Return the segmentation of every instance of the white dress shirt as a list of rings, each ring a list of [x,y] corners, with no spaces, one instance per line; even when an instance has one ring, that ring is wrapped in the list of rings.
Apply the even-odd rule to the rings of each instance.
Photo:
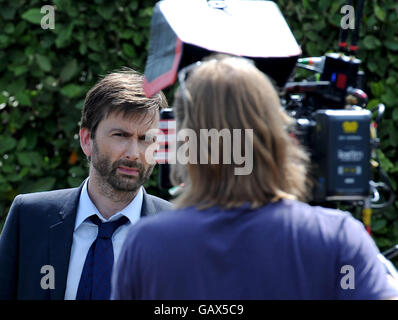
[[[128,228],[139,220],[143,201],[143,192],[141,187],[133,200],[122,210],[111,217],[107,221],[100,213],[89,197],[87,189],[88,179],[86,179],[81,192],[77,212],[73,237],[66,287],[65,296],[65,300],[72,300],[76,299],[77,292],[80,279],[88,251],[97,236],[98,230],[98,226],[86,219],[90,216],[95,214],[104,222],[108,222],[116,220],[122,216],[126,216],[130,221],[117,229],[113,234],[112,239],[114,254],[114,266],[119,256],[123,242],[127,234]]]

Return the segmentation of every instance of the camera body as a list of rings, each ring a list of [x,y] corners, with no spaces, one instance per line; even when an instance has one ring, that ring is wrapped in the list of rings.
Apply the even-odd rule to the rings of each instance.
[[[322,203],[326,201],[349,201],[362,200],[370,196],[371,166],[370,168],[371,149],[370,136],[371,114],[369,110],[343,110],[321,109],[314,112],[312,119],[297,119],[296,136],[311,156],[311,174],[314,184],[311,201],[318,203]]]
[[[319,75],[315,81],[290,82],[286,84],[282,103],[288,113],[297,120],[294,134],[310,155],[311,159],[311,168],[310,172],[314,186],[312,192],[312,201],[316,203],[323,203],[329,201],[353,201],[367,199],[370,195],[372,138],[370,133],[372,124],[372,113],[366,109],[367,95],[359,88],[362,78],[362,74],[359,70],[360,60],[343,54],[331,53],[323,57],[299,59],[298,65],[314,71]]]

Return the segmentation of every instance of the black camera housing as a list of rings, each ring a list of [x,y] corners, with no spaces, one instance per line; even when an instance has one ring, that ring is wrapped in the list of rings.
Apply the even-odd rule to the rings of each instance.
[[[342,110],[322,109],[316,111],[313,115],[313,120],[299,119],[297,123],[296,136],[307,150],[310,155],[312,164],[311,175],[314,185],[311,200],[316,203],[322,203],[326,201],[362,200],[370,196],[370,187],[369,182],[371,178],[370,160],[371,156],[371,139],[370,135],[371,115],[370,110]]]

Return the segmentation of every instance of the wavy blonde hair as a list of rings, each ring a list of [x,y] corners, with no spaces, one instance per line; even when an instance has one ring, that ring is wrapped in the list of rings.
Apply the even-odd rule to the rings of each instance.
[[[219,206],[224,209],[241,206],[248,202],[253,209],[284,198],[306,200],[309,184],[307,177],[308,156],[296,141],[289,134],[286,128],[292,124],[292,120],[282,109],[278,95],[268,77],[261,72],[247,59],[222,55],[218,55],[210,58],[192,71],[186,82],[185,98],[183,98],[180,89],[175,93],[174,107],[178,130],[189,128],[200,137],[200,129],[252,129],[253,167],[250,175],[234,175],[235,164],[199,164],[189,163],[185,165],[177,164],[172,166],[171,179],[174,184],[184,183],[183,192],[173,201],[177,208],[192,206],[202,209],[214,206]],[[198,153],[212,150],[201,150],[198,146]],[[223,148],[222,141],[218,147]]]

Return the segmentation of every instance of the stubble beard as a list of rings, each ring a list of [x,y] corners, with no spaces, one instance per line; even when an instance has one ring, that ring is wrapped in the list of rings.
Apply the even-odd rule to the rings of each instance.
[[[94,139],[94,146],[91,158],[91,164],[96,172],[95,177],[96,183],[102,194],[107,197],[115,201],[125,201],[131,199],[137,193],[139,189],[149,178],[154,168],[154,165],[148,165],[147,169],[143,164],[137,161],[133,161],[122,159],[116,161],[112,163],[110,159],[104,154],[99,151],[96,141]],[[138,169],[138,176],[133,176],[123,174],[117,171],[120,166]]]

